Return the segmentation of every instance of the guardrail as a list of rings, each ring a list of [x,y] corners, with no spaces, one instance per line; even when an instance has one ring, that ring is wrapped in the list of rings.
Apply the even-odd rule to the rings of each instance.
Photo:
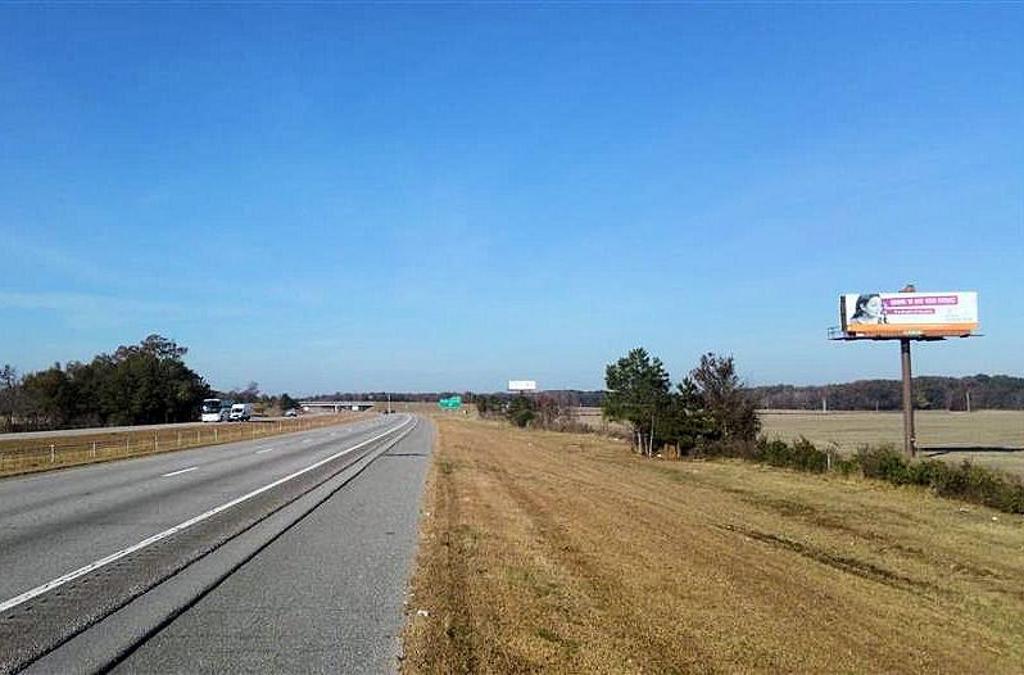
[[[6,476],[85,464],[267,437],[339,424],[349,420],[364,418],[366,414],[351,413],[343,416],[315,416],[264,422],[232,423],[217,423],[184,428],[178,427],[164,430],[128,431],[104,433],[99,431],[96,435],[55,437],[48,439],[16,441],[5,441],[0,436],[0,476]]]

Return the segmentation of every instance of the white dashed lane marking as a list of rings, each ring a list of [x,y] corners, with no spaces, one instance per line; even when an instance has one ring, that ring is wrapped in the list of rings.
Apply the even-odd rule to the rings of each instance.
[[[162,477],[170,477],[182,474],[196,470],[198,467],[196,466],[191,467],[163,474]]]

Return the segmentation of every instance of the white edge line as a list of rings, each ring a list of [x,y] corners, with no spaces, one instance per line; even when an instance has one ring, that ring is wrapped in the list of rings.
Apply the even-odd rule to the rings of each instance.
[[[321,460],[309,466],[237,498],[216,507],[181,523],[149,537],[131,546],[116,552],[23,593],[0,604],[0,614],[42,594],[162,540],[282,484],[319,467],[335,459],[397,431],[414,421],[415,417],[410,417],[399,426]]]
[[[196,470],[198,466],[191,467],[175,471],[163,474],[162,477],[170,477],[175,476]]]
[[[276,448],[270,447],[269,448],[265,448],[257,451],[253,454],[260,455],[258,454],[263,454],[274,450]]]

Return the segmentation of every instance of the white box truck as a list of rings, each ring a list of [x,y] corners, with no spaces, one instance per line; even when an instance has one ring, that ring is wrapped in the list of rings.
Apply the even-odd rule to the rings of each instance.
[[[253,407],[252,403],[236,403],[231,407],[230,416],[230,421],[249,421],[252,415]]]

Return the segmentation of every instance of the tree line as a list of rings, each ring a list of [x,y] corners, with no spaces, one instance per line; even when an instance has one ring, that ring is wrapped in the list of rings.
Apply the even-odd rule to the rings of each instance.
[[[248,402],[284,410],[298,405],[288,394],[273,396],[261,394],[255,381],[240,391],[215,392],[203,378],[183,362],[188,349],[167,338],[154,334],[137,344],[120,346],[111,354],[99,354],[88,362],[73,361],[22,375],[9,364],[0,368],[0,431],[15,431],[183,422],[197,420],[203,399],[215,397],[238,402]]]
[[[900,410],[902,405],[901,381],[876,379],[846,383],[812,386],[777,385],[754,387],[749,390],[759,407],[767,409],[820,409],[824,406],[831,410]],[[915,407],[921,409],[966,411],[969,399],[971,409],[1024,409],[1024,378],[1001,375],[977,375],[965,377],[922,376],[913,378]]]
[[[753,399],[749,396],[738,376],[733,358],[710,353],[703,355],[695,368],[673,388],[670,375],[659,358],[653,357],[643,348],[637,348],[607,367],[605,373],[606,389],[598,401],[605,419],[627,423],[632,431],[632,443],[637,450],[649,456],[668,444],[683,453],[715,442],[754,441],[760,428]],[[481,417],[505,418],[515,426],[575,431],[582,430],[573,410],[580,401],[571,392],[547,392],[531,396],[502,394],[476,395],[473,400]]]
[[[182,361],[188,349],[158,335],[151,335],[136,345],[119,346],[112,354],[99,354],[87,363],[72,361],[63,366],[58,362],[46,369],[21,376],[8,364],[0,371],[0,413],[5,431],[175,422],[194,420],[203,399],[212,393],[209,385]]]
[[[825,400],[828,410],[865,410],[898,411],[902,406],[902,386],[899,380],[875,379],[836,384],[801,386],[782,384],[746,387],[747,392],[758,408],[773,409],[820,410]],[[1024,378],[1002,375],[979,374],[965,377],[921,376],[914,378],[915,408],[920,409],[966,411],[969,399],[971,410],[989,409],[1024,410]],[[543,395],[553,398],[562,406],[575,407],[603,407],[606,391],[546,390]],[[507,402],[516,396],[509,393],[479,394],[465,393],[462,400],[476,403],[482,396]]]
[[[576,419],[574,407],[558,394],[544,393],[528,396],[521,394],[475,394],[472,399],[480,416],[487,418],[503,418],[520,428],[529,426],[558,431],[586,431],[590,430]]]

